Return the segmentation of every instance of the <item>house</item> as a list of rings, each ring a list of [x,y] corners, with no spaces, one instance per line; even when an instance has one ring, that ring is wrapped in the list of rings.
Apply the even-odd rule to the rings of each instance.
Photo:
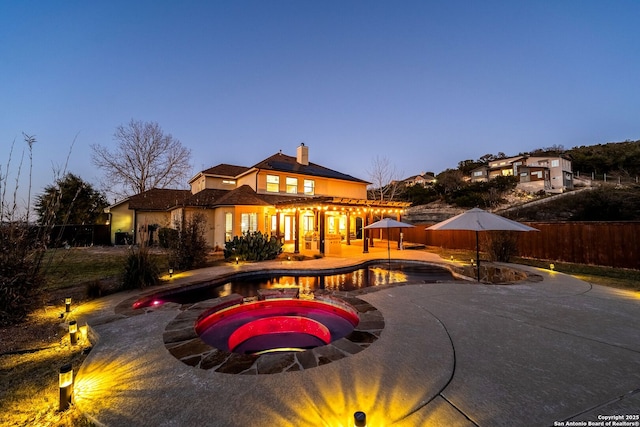
[[[407,186],[421,185],[421,186],[425,187],[428,185],[434,184],[436,182],[436,178],[432,174],[426,173],[420,173],[422,174],[412,176],[405,179],[400,182]]]
[[[118,202],[106,209],[110,216],[111,235],[112,243],[139,242],[143,238],[154,241],[156,230],[163,227],[176,228],[197,214],[202,214],[206,222],[205,239],[211,248],[222,248],[227,241],[246,232],[258,231],[276,236],[285,243],[293,243],[295,252],[306,251],[323,254],[339,252],[341,244],[350,244],[352,239],[361,237],[363,227],[373,221],[374,216],[399,216],[410,203],[372,200],[367,199],[368,182],[309,161],[309,147],[301,143],[295,156],[284,155],[281,151],[250,167],[223,164],[201,171],[189,180],[190,190],[165,189],[152,189]]]
[[[573,174],[570,160],[560,156],[548,157],[522,155],[508,158],[497,159],[489,162],[488,165],[479,167],[471,171],[471,182],[486,182],[498,176],[516,176],[518,180],[518,188],[528,192],[534,192],[543,191],[551,193],[563,192],[568,189],[573,189]]]

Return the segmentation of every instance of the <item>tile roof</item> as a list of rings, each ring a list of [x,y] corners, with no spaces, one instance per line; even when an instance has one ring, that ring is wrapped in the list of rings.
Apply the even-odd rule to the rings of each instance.
[[[195,194],[191,195],[186,201],[185,203],[187,206],[198,207],[211,207],[215,206],[218,200],[223,197],[232,190],[212,189],[205,189]]]
[[[230,191],[219,199],[215,204],[216,206],[229,205],[245,205],[268,206],[273,204],[270,200],[266,199],[264,195],[258,194],[248,185],[243,185]]]
[[[166,210],[176,205],[184,203],[191,194],[190,190],[166,189],[151,189],[133,196],[128,199],[129,205],[129,209],[142,210]]]
[[[297,162],[296,157],[289,156],[282,153],[278,153],[252,166],[254,168],[284,172],[296,173],[313,176],[337,179],[368,184],[368,182],[340,172],[327,168],[311,162],[307,165],[303,165]]]
[[[212,167],[201,172],[202,174],[207,175],[212,175],[228,177],[236,177],[249,170],[250,168],[244,166],[240,166],[227,164],[219,164],[219,165]]]

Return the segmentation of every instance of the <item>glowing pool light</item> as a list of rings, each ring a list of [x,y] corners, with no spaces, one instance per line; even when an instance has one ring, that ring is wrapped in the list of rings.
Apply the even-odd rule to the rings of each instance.
[[[282,298],[239,304],[219,309],[213,308],[204,313],[197,322],[195,329],[203,341],[221,350],[247,354],[259,354],[276,351],[299,351],[328,344],[349,334],[360,321],[355,309],[342,301],[326,300],[306,300],[291,298]]]

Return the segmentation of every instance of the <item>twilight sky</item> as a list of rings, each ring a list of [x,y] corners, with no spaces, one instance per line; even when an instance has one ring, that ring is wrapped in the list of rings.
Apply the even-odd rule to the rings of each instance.
[[[367,180],[375,157],[387,158],[402,178],[426,171],[440,172],[464,160],[502,151],[508,155],[554,145],[575,146],[640,139],[640,1],[539,0],[533,1],[282,1],[23,1],[3,1],[0,7],[0,172],[5,173],[11,143],[15,140],[11,171],[14,180],[23,148],[22,132],[35,136],[33,192],[38,193],[53,180],[53,168],[62,168],[71,149],[67,170],[100,188],[100,173],[91,165],[89,144],[112,145],[115,127],[131,120],[155,121],[193,151],[193,173],[220,163],[250,166],[279,151],[293,156],[300,141],[309,146],[310,161]],[[23,165],[21,189],[25,190],[27,176]]]

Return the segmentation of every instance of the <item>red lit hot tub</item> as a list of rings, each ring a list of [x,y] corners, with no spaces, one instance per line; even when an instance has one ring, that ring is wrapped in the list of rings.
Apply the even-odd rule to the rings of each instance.
[[[351,305],[339,300],[311,300],[287,299],[275,299],[239,304],[219,309],[214,308],[203,314],[196,323],[196,331],[205,342],[221,350],[247,354],[260,354],[268,352],[289,351],[300,351],[327,344],[348,335],[360,321],[357,312]]]

